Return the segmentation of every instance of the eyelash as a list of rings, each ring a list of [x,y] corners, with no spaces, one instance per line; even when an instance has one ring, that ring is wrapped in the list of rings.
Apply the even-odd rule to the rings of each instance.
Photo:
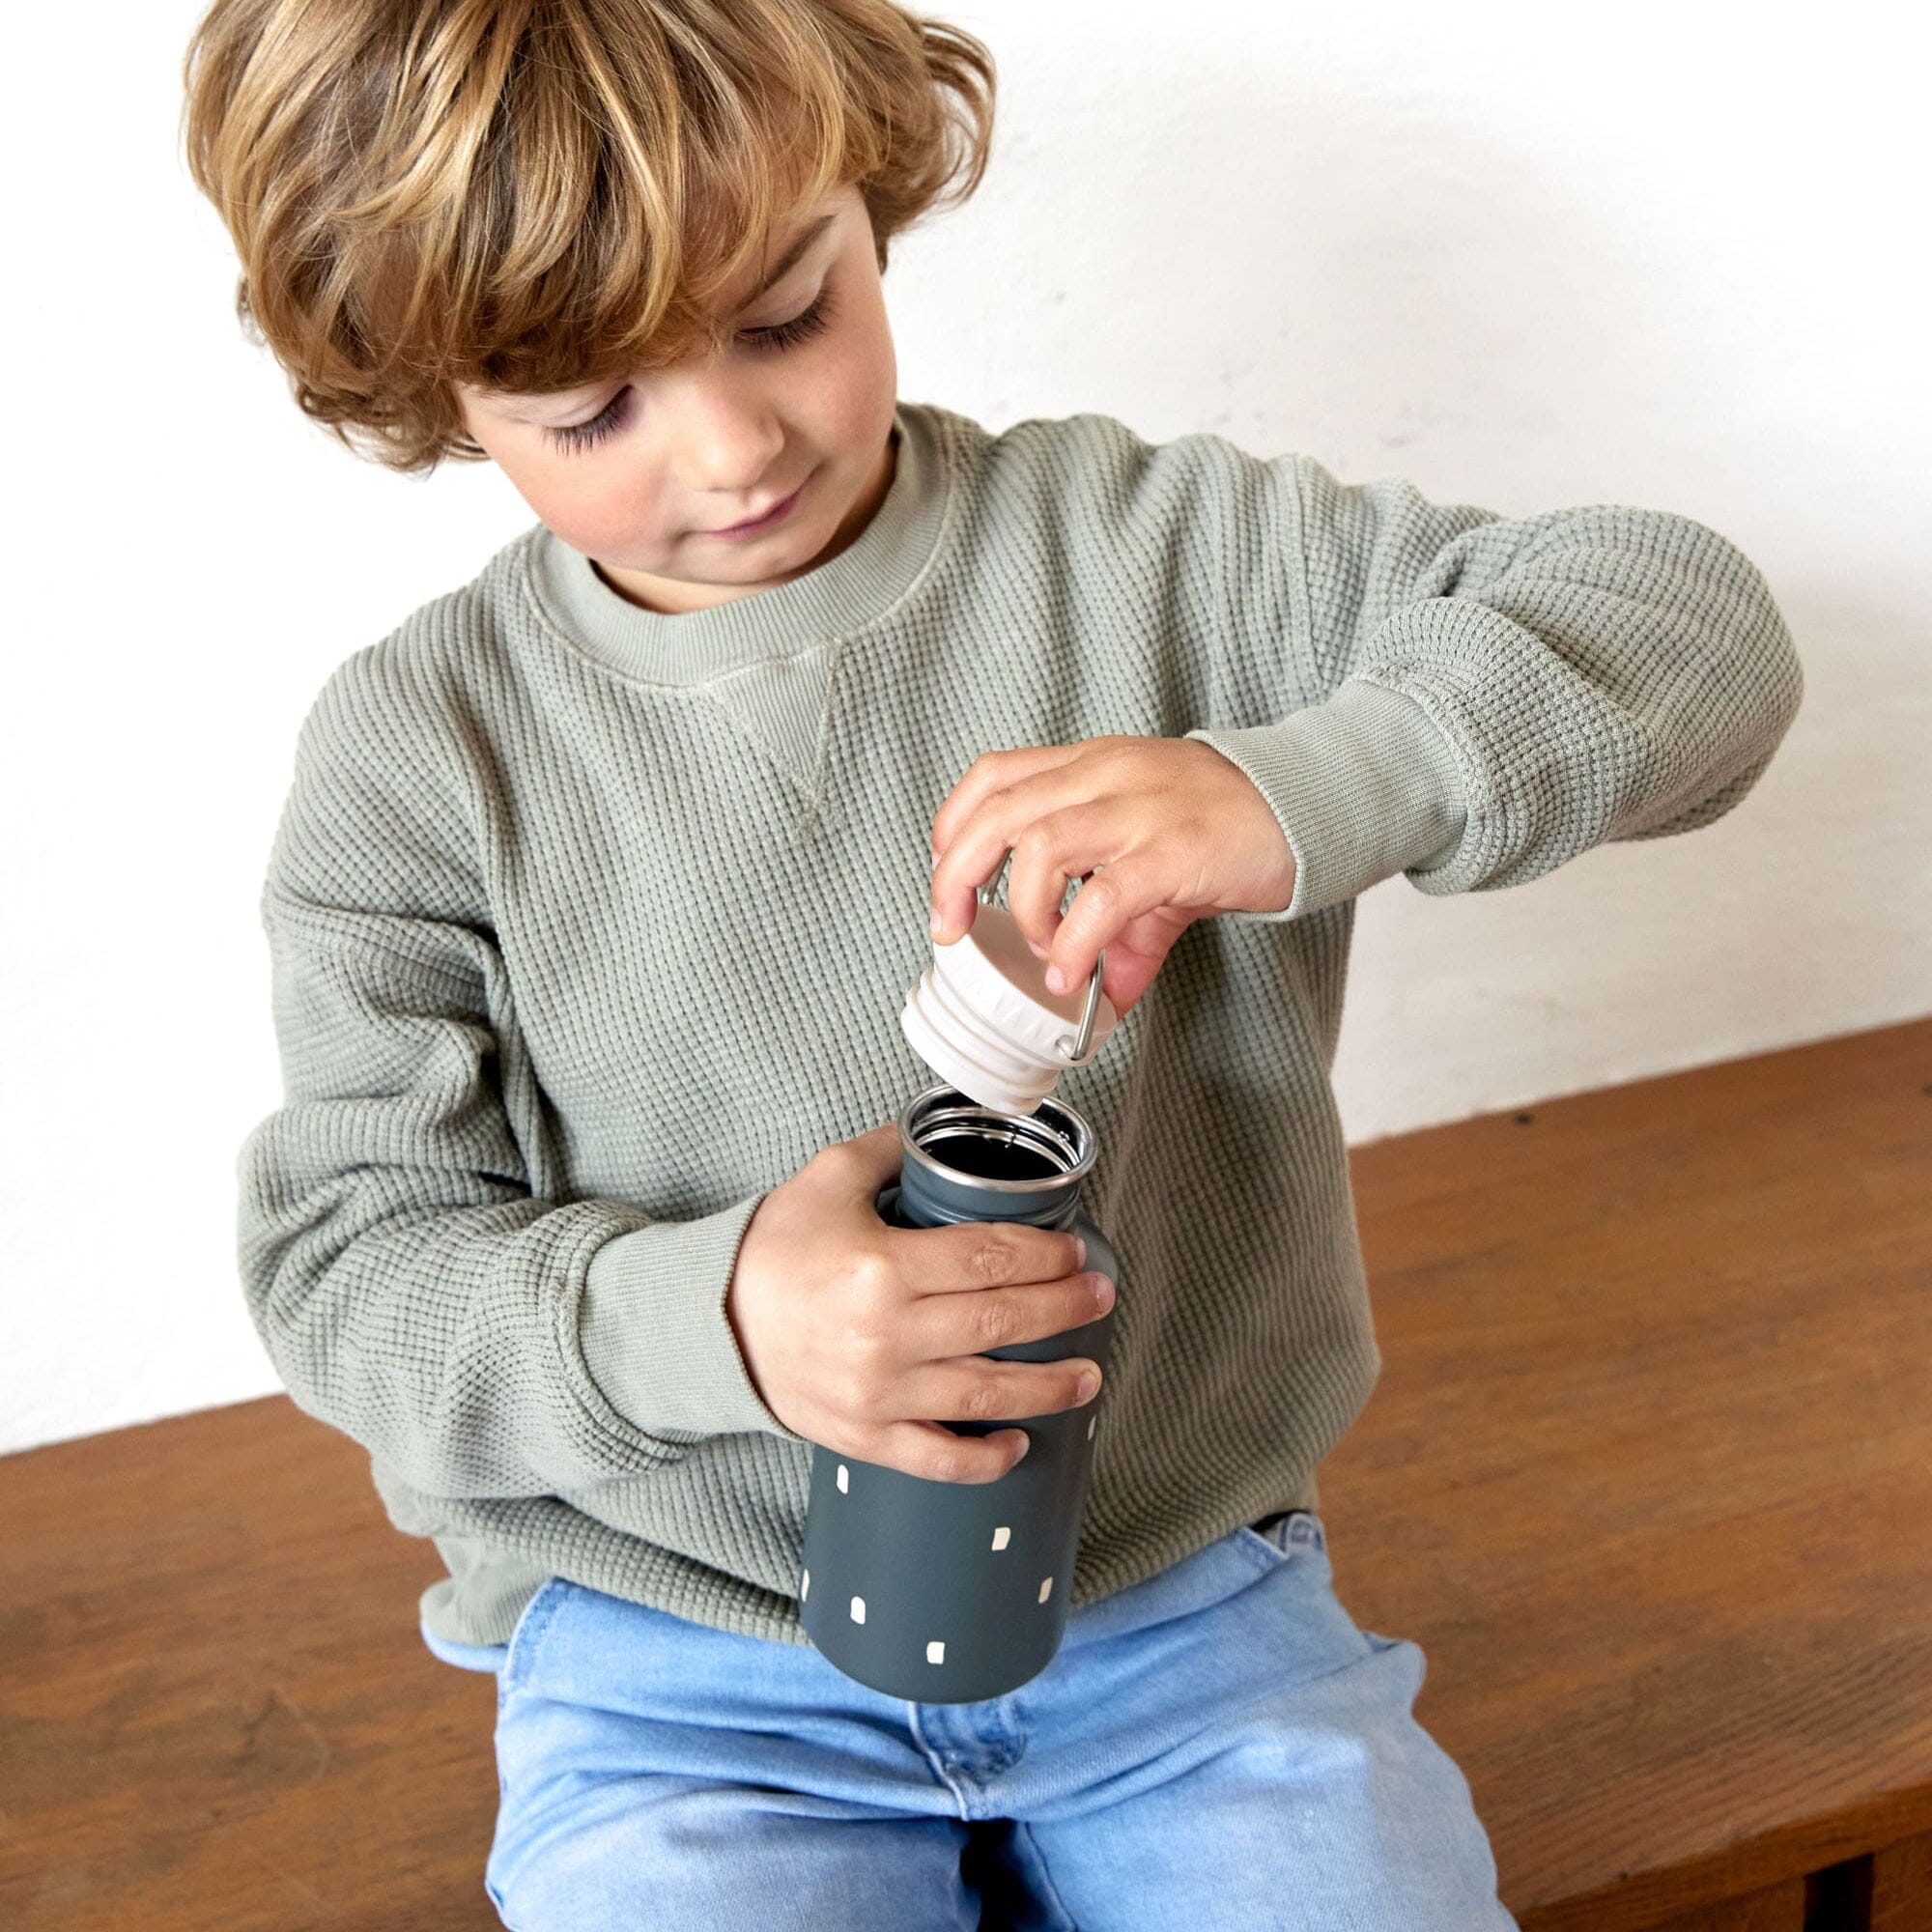
[[[798,316],[783,324],[746,332],[760,347],[782,353],[824,330],[833,313],[830,286],[823,288],[810,305]],[[627,412],[624,402],[629,390],[620,390],[597,415],[582,424],[559,427],[545,426],[545,437],[568,452],[589,448],[622,427]]]

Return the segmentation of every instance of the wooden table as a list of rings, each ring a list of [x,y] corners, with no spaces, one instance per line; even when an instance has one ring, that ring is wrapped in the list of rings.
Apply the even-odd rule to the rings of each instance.
[[[1925,1020],[1470,1121],[1356,1149],[1351,1164],[1385,1370],[1368,1408],[1320,1476],[1338,1591],[1360,1624],[1421,1641],[1431,1663],[1416,1714],[1464,1770],[1496,1851],[1503,1897],[1528,1932],[1846,1932],[1932,1929],[1932,1021]]]
[[[1351,1157],[1385,1370],[1368,1409],[1321,1474],[1338,1590],[1359,1623],[1421,1642],[1430,1663],[1417,1714],[1467,1774],[1522,1932],[1925,1932],[1932,1920],[1932,1020],[1478,1119],[1358,1149]],[[1,1461],[0,1923],[13,1932],[488,1932],[498,1923],[480,1884],[495,1813],[494,1680],[438,1664],[414,1634],[414,1595],[439,1574],[433,1550],[388,1527],[358,1447],[275,1398],[56,1445]]]

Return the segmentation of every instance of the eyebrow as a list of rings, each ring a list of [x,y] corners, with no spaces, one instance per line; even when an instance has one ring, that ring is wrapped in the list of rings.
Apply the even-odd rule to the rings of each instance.
[[[769,274],[741,307],[748,307],[775,286],[799,261],[817,238],[837,217],[828,212],[807,226],[782,254]]]
[[[835,213],[827,213],[809,224],[785,249],[755,291],[739,305],[740,310],[750,307],[787,275],[837,216]],[[531,409],[542,411],[561,410],[565,413],[582,407],[585,397],[580,395],[575,401],[566,401],[551,397],[539,398],[527,406]],[[518,409],[508,412],[514,420],[529,422],[539,419]]]

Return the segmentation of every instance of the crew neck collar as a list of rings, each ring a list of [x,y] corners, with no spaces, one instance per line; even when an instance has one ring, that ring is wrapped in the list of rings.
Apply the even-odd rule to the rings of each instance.
[[[529,533],[526,554],[529,592],[554,626],[582,650],[627,674],[657,683],[696,683],[765,657],[789,654],[860,629],[887,613],[920,576],[936,547],[952,490],[949,452],[930,412],[901,400],[894,412],[898,443],[894,478],[867,528],[837,556],[787,582],[695,611],[666,614],[634,604],[607,583],[585,556],[540,524]]]

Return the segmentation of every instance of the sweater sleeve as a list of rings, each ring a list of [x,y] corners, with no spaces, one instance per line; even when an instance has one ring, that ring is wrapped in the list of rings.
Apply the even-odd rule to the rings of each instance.
[[[1727,539],[1680,514],[1594,505],[1512,520],[1468,505],[1436,505],[1399,478],[1345,487],[1312,458],[1291,456],[1237,465],[1222,529],[1227,654],[1211,668],[1213,722],[1186,732],[1236,763],[1265,797],[1296,861],[1293,899],[1279,910],[1224,914],[1238,921],[1292,919],[1348,899],[1399,871],[1432,895],[1524,884],[1603,841],[1663,837],[1707,825],[1740,803],[1763,771],[1798,710],[1804,683],[1792,639],[1760,573]]]
[[[340,668],[305,722],[262,897],[285,1102],[247,1136],[240,1156],[239,1263],[250,1314],[267,1351],[298,1406],[350,1435],[421,1493],[449,1497],[540,1496],[647,1472],[701,1435],[760,1429],[801,1442],[762,1404],[723,1307],[739,1245],[762,1192],[693,1220],[658,1221],[619,1199],[554,1200],[543,1099],[524,1050],[452,761],[438,755],[396,669],[365,653]]]

